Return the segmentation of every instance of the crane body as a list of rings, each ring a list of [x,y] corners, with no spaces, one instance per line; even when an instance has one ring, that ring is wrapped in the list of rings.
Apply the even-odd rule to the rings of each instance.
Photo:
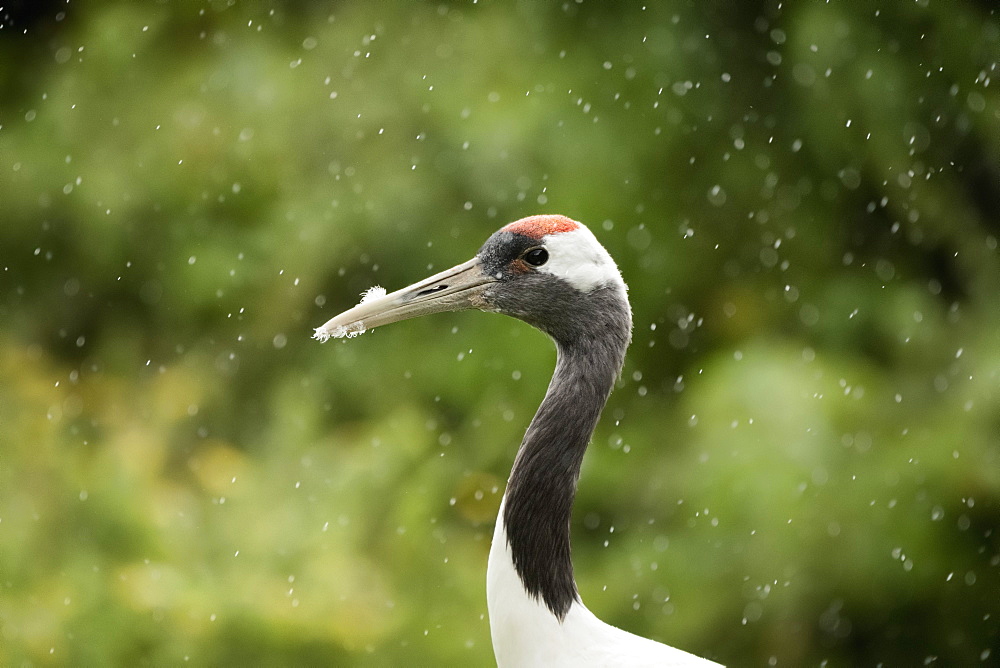
[[[315,338],[354,336],[377,326],[435,312],[476,309],[514,316],[547,333],[557,344],[557,365],[547,391],[519,447],[497,519],[487,567],[487,599],[494,652],[499,666],[556,668],[672,666],[718,666],[713,662],[605,624],[584,606],[577,590],[571,559],[570,520],[583,456],[624,360],[631,339],[632,321],[626,286],[611,256],[584,225],[559,215],[525,217],[492,234],[473,259],[390,294],[369,290],[360,304],[316,328]]]

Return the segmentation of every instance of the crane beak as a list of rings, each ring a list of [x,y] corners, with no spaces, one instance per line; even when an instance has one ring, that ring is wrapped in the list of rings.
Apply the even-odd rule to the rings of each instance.
[[[473,259],[394,292],[377,296],[374,288],[368,291],[358,305],[336,316],[315,330],[314,338],[324,342],[329,338],[352,337],[379,326],[433,313],[488,307],[483,295],[489,284],[497,282],[495,277],[484,274],[479,257]]]

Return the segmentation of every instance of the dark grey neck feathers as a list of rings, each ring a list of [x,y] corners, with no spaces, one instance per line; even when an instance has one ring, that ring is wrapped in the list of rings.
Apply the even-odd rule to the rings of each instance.
[[[546,299],[545,314],[521,312],[518,316],[546,332],[556,340],[558,355],[556,368],[545,396],[522,441],[508,484],[503,519],[515,568],[527,592],[534,597],[540,597],[553,614],[562,620],[578,596],[571,563],[570,519],[583,456],[598,420],[622,366],[631,335],[631,311],[622,287],[612,286],[583,294],[565,285],[565,292],[558,300]]]

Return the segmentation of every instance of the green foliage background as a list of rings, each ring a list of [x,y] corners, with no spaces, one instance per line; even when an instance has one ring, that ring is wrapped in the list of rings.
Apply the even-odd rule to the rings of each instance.
[[[577,577],[585,602],[611,623],[732,665],[997,664],[1000,626],[1000,18],[991,2],[501,3],[96,1],[4,3],[0,46],[0,665],[490,665],[492,658],[483,584],[493,518],[517,444],[546,386],[555,356],[550,342],[521,323],[489,314],[441,314],[321,347],[309,335],[375,282],[393,289],[465,259],[502,223],[537,212],[559,212],[588,223],[617,259],[631,289],[636,326],[630,357],[585,462],[573,528]]]

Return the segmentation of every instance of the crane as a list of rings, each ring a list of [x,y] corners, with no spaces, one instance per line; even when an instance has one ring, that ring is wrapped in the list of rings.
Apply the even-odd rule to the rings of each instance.
[[[586,226],[561,215],[535,215],[512,222],[491,235],[473,259],[389,294],[377,287],[366,292],[358,305],[338,315],[315,330],[315,339],[352,337],[374,327],[437,312],[477,309],[511,315],[545,332],[556,342],[557,364],[546,393],[520,444],[499,511],[487,565],[487,600],[494,653],[499,667],[674,666],[714,666],[718,664],[603,623],[582,602],[574,579],[570,543],[570,519],[583,456],[623,363],[631,338],[632,320],[626,285],[612,257]]]

